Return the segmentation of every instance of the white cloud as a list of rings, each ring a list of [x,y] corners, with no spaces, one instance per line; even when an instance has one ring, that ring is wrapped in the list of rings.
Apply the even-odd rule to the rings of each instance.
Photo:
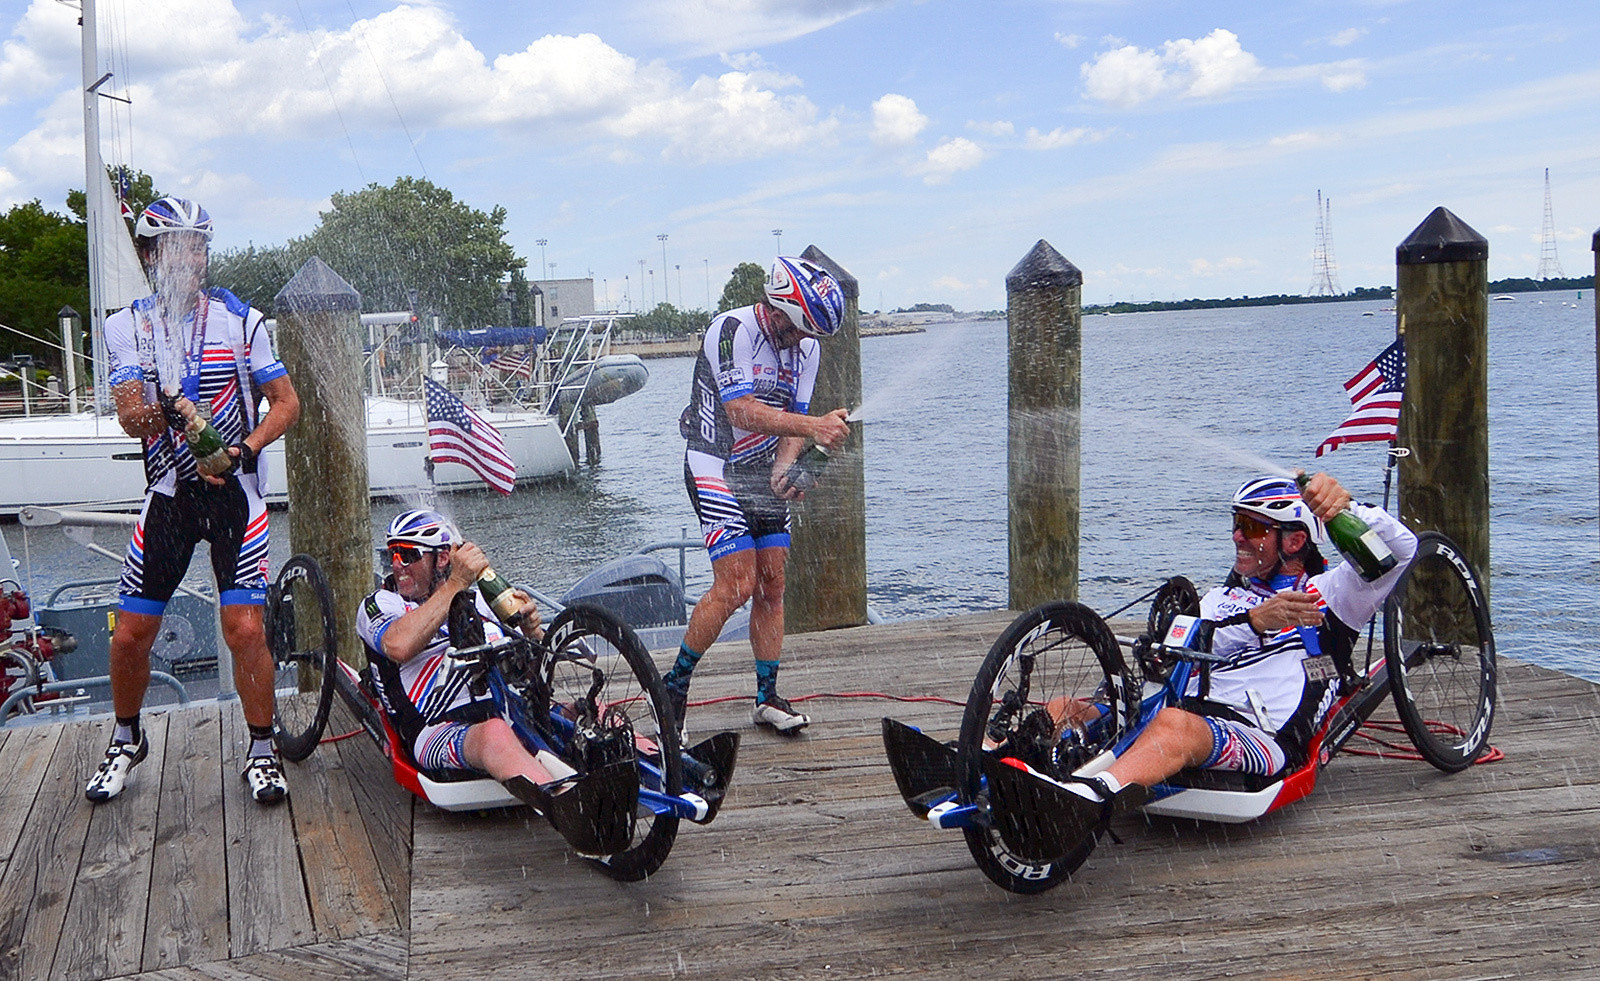
[[[1329,90],[1335,92],[1342,92],[1366,86],[1366,79],[1365,72],[1357,68],[1347,68],[1328,71],[1322,75],[1322,84]]]
[[[1178,92],[1187,97],[1206,98],[1221,96],[1258,78],[1263,70],[1255,56],[1244,50],[1236,34],[1219,27],[1201,39],[1181,39],[1164,42],[1160,52],[1126,45],[1104,52],[1080,68],[1089,97],[1124,108],[1130,108],[1168,92]]]
[[[938,290],[967,293],[976,288],[974,284],[950,275],[946,275],[936,278],[931,285]]]
[[[929,120],[909,97],[889,92],[872,103],[873,126],[871,136],[873,142],[883,146],[903,146],[911,143],[928,125]]]
[[[1364,28],[1348,28],[1332,35],[1328,40],[1329,45],[1336,47],[1344,47],[1354,43],[1369,32]]]
[[[994,121],[985,121],[969,120],[966,125],[969,129],[987,136],[1002,138],[1012,136],[1015,130],[1014,124],[1009,121],[998,120]]]
[[[956,173],[972,169],[978,166],[986,156],[985,151],[977,144],[965,138],[957,137],[945,141],[929,151],[921,171],[927,184],[938,184],[946,182]]]
[[[1104,134],[1084,127],[1068,129],[1057,128],[1047,133],[1043,133],[1035,128],[1029,128],[1025,137],[1025,144],[1028,149],[1039,150],[1050,150],[1085,142],[1093,142],[1104,138]]]
[[[1074,49],[1080,46],[1085,39],[1081,35],[1075,34],[1064,34],[1058,32],[1055,36],[1055,40],[1064,47],[1070,49]]]
[[[824,29],[863,12],[890,5],[891,0],[661,0],[634,8],[651,36],[675,44],[687,45],[702,52],[738,50],[773,45]]]
[[[1221,275],[1246,270],[1260,269],[1262,264],[1259,260],[1236,257],[1227,257],[1214,262],[1206,259],[1198,258],[1190,261],[1190,272],[1198,276],[1208,276]]]

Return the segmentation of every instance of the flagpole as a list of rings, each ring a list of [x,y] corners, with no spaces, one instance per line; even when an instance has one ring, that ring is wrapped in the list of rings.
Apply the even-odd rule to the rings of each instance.
[[[1409,455],[1409,449],[1397,446],[1398,427],[1396,427],[1396,436],[1389,441],[1390,445],[1386,455],[1384,475],[1383,506],[1384,511],[1389,511],[1392,482],[1394,473],[1397,467],[1398,460]],[[1405,315],[1401,313],[1397,327],[1397,338],[1403,340],[1405,335]]]
[[[427,481],[427,486],[421,489],[422,503],[431,510],[437,502],[437,492],[435,480],[435,466],[432,455],[433,451],[432,443],[431,420],[427,387],[428,382],[425,377],[423,402],[424,414],[424,471]]]

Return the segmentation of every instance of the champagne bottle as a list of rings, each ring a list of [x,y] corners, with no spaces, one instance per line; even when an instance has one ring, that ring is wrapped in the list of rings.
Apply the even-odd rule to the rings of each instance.
[[[790,467],[785,474],[789,484],[800,492],[806,492],[815,486],[830,457],[828,451],[819,444],[812,444]]]
[[[233,466],[233,458],[227,453],[227,446],[220,434],[201,410],[197,407],[196,415],[185,426],[185,437],[198,469],[202,474],[217,476],[228,472]]]
[[[1354,564],[1365,581],[1372,582],[1396,566],[1397,559],[1382,538],[1364,521],[1347,508],[1325,523],[1328,535],[1342,555]],[[1310,480],[1306,474],[1299,474],[1295,480],[1303,490]]]
[[[491,567],[484,570],[478,580],[478,587],[481,593],[502,622],[515,626],[521,622],[522,616],[519,610],[519,604],[511,584]]]

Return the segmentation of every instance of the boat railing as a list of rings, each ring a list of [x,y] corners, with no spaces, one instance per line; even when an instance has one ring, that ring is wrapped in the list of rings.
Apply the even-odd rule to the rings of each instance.
[[[632,315],[605,314],[565,319],[550,335],[542,373],[550,382],[544,406],[546,412],[561,419],[562,434],[565,438],[583,414],[585,396],[599,360],[610,352],[612,334],[618,322]]]

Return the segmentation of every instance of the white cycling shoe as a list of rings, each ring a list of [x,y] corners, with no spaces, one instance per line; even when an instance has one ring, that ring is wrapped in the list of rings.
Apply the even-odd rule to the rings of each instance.
[[[793,734],[806,727],[811,721],[809,716],[794,710],[788,701],[775,695],[764,701],[757,701],[752,712],[752,720],[755,724],[769,727],[782,734]]]
[[[249,758],[241,776],[249,787],[252,798],[261,804],[277,804],[288,797],[287,783],[277,758],[268,756],[255,756]]]
[[[86,786],[85,797],[94,804],[110,800],[123,792],[131,770],[146,758],[148,751],[148,742],[142,731],[138,743],[111,742],[105,756]]]

